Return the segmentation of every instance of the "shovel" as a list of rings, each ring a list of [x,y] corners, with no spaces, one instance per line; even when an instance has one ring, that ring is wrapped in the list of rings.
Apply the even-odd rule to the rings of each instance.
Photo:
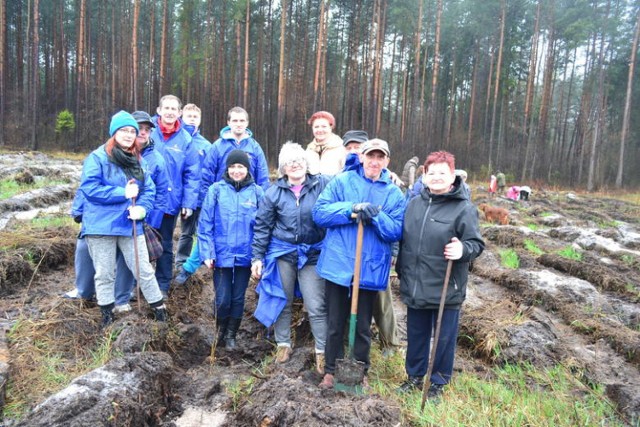
[[[355,343],[355,339],[357,316],[359,289],[361,268],[364,227],[362,222],[358,221],[358,226],[356,246],[355,262],[351,303],[351,308],[349,324],[348,346],[347,353],[348,357],[336,360],[336,366],[334,388],[337,391],[345,391],[357,394],[363,394],[362,383],[364,377],[365,365],[363,362],[355,360],[353,352]]]
[[[431,383],[430,379],[433,369],[435,356],[440,334],[441,323],[447,292],[448,284],[451,273],[453,261],[449,259],[447,266],[442,293],[439,306],[436,323],[435,334],[430,354],[428,367],[423,386],[422,394],[421,411],[425,410],[424,409],[427,396]]]
[[[136,285],[137,299],[138,311],[141,312],[140,281],[140,264],[138,252],[137,231],[137,227],[136,220],[132,218],[133,226],[133,244],[134,248],[135,270]],[[131,200],[133,208],[135,206],[135,196]]]

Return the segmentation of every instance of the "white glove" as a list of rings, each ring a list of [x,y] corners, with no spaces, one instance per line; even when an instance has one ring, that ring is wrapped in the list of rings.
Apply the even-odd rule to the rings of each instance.
[[[185,219],[189,218],[193,213],[193,209],[189,208],[182,208],[181,211],[182,217]]]
[[[461,241],[457,238],[453,237],[450,242],[445,246],[444,255],[447,260],[457,260],[461,258],[463,254],[463,245]]]
[[[135,205],[137,206],[133,206],[129,207],[129,219],[136,220],[141,220],[145,218],[146,214],[146,210],[143,206]]]
[[[253,277],[257,279],[261,278],[263,268],[263,264],[261,260],[254,260],[252,263],[251,268],[251,272]]]
[[[139,192],[139,188],[137,184],[134,182],[128,182],[125,187],[125,196],[127,199],[131,199],[137,197]]]

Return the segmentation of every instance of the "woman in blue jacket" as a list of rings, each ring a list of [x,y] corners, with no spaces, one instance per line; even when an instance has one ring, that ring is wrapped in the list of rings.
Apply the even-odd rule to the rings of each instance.
[[[165,321],[167,316],[161,293],[148,257],[142,224],[147,212],[152,209],[155,195],[155,186],[147,170],[147,164],[141,157],[136,140],[139,129],[138,124],[131,114],[121,111],[113,115],[110,126],[110,139],[90,154],[84,162],[80,188],[86,200],[83,207],[82,228],[81,233],[86,239],[95,270],[95,283],[97,300],[102,312],[103,327],[113,322],[114,294],[116,258],[116,248],[120,249],[130,270],[135,272],[136,264],[133,237],[133,221],[136,219],[137,243],[140,277],[139,284],[144,295],[154,312],[156,320]]]
[[[236,335],[240,325],[244,311],[245,295],[251,272],[251,245],[256,215],[263,193],[262,188],[257,185],[249,171],[250,162],[247,153],[242,150],[237,149],[230,152],[226,160],[227,170],[222,180],[210,186],[202,206],[198,231],[198,243],[201,261],[210,269],[214,269],[213,280],[215,290],[214,311],[218,328],[218,345],[224,344],[229,351],[236,347]]]
[[[279,155],[279,170],[282,177],[265,192],[265,197],[258,213],[253,246],[252,274],[261,280],[256,290],[260,294],[255,316],[267,327],[274,325],[277,346],[276,363],[286,363],[292,354],[291,331],[292,304],[295,290],[298,284],[309,318],[310,326],[315,342],[316,370],[321,373],[324,369],[326,333],[326,311],[324,294],[325,290],[324,281],[317,273],[316,266],[321,251],[325,230],[314,223],[311,212],[329,177],[308,174],[308,163],[305,151],[299,144],[289,142],[284,144]]]

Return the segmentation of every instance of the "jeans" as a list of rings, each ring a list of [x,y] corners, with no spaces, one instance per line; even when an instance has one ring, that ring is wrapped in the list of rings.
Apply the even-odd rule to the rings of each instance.
[[[218,319],[224,319],[229,317],[237,319],[242,319],[244,311],[245,294],[249,281],[251,273],[251,267],[245,267],[237,266],[233,268],[215,268],[213,274],[213,282],[215,291],[214,312]]]
[[[181,227],[181,234],[178,241],[175,261],[176,267],[180,267],[190,255],[192,253],[193,237],[196,233],[201,208],[196,208],[188,219],[180,219]]]
[[[278,268],[284,291],[287,298],[287,302],[274,325],[275,338],[278,345],[291,345],[291,330],[292,306],[296,282],[298,282],[303,298],[304,305],[308,313],[311,330],[314,337],[316,352],[325,352],[327,325],[327,316],[325,300],[325,281],[316,273],[316,265],[306,265],[298,271],[296,264],[278,259]]]
[[[121,251],[127,266],[131,270],[136,270],[133,237],[125,236],[92,236],[85,236],[95,271],[95,286],[98,305],[105,306],[115,303],[114,290],[115,292],[116,249]],[[139,235],[137,239],[137,244],[140,273],[140,288],[148,303],[152,304],[162,301],[162,296],[155,277],[153,267],[149,261],[144,235]]]
[[[162,220],[160,228],[160,232],[162,236],[163,254],[156,262],[156,270],[155,274],[160,290],[168,293],[169,291],[173,275],[173,234],[176,224],[177,216],[165,214]]]
[[[423,377],[427,372],[430,353],[431,338],[435,333],[438,309],[414,309],[407,307],[407,339],[408,343],[405,366],[408,377]],[[431,378],[431,384],[448,384],[452,376],[459,323],[460,309],[444,309],[441,321],[440,335],[437,346]]]
[[[335,374],[336,359],[344,359],[344,338],[345,328],[350,317],[352,287],[347,287],[327,281],[326,286],[327,320],[328,325],[325,358],[325,373]],[[365,373],[370,366],[371,326],[373,307],[378,291],[359,289],[358,306],[356,321],[356,328],[355,341],[353,349],[353,355],[356,360],[365,363]]]
[[[95,271],[87,243],[86,238],[78,238],[76,244],[74,265],[76,278],[75,285],[79,295],[84,299],[92,299],[95,294]],[[133,274],[128,268],[119,248],[116,252],[117,261],[116,264],[115,289],[115,299],[116,305],[123,305],[128,303],[130,299],[130,295],[135,283],[135,279]]]

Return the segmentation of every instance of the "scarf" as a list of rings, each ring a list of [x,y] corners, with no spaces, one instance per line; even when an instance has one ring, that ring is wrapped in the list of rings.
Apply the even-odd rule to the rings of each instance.
[[[125,174],[128,179],[134,178],[141,182],[144,182],[144,172],[137,157],[133,154],[126,152],[116,143],[113,147],[109,156],[109,160],[116,165],[123,169]]]

